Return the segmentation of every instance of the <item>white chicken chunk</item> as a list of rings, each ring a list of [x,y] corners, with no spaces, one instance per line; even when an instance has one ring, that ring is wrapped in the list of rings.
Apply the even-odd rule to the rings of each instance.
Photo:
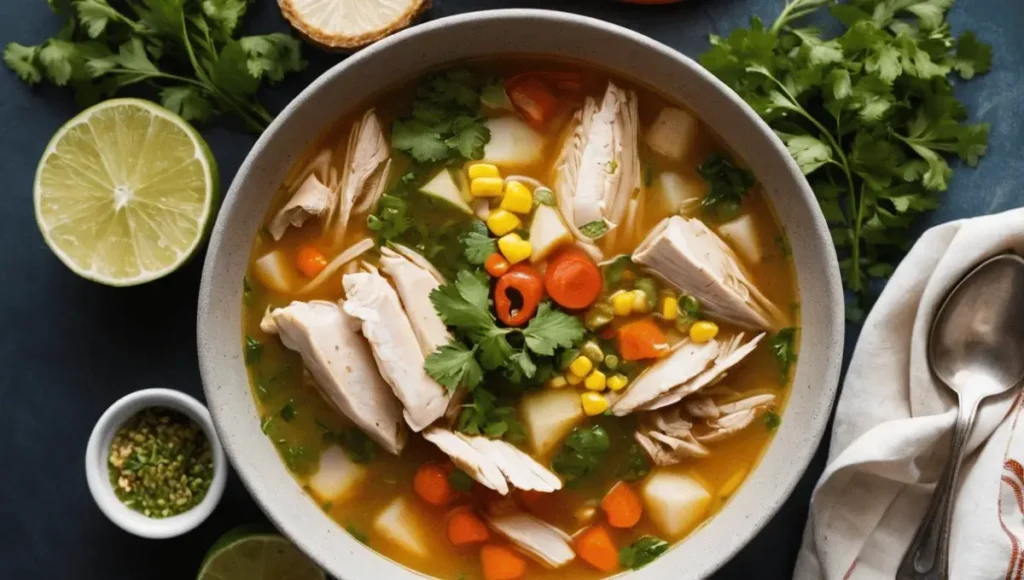
[[[342,281],[347,298],[344,307],[345,312],[360,320],[363,334],[369,342],[379,370],[405,408],[404,415],[407,422],[413,430],[419,432],[444,415],[449,399],[446,389],[427,375],[424,369],[425,359],[410,321],[402,307],[398,295],[384,277],[377,273],[360,272],[345,275]]]
[[[280,240],[289,226],[300,227],[310,218],[322,215],[333,206],[337,197],[335,192],[323,184],[316,175],[310,174],[302,183],[286,204],[275,215],[268,227],[270,233],[274,240]]]
[[[613,229],[624,222],[632,199],[641,189],[641,173],[638,149],[638,106],[636,94],[610,83],[599,107],[593,99],[588,98],[573,118],[573,129],[569,132],[555,166],[555,188],[563,217],[578,240],[585,245],[593,242],[580,229],[589,224],[602,223]]]
[[[443,283],[433,272],[415,263],[402,254],[388,247],[382,247],[381,252],[380,266],[383,272],[389,276],[394,283],[417,338],[423,355],[427,356],[448,343],[451,337],[430,299],[430,293]]]
[[[437,427],[431,427],[423,431],[424,438],[434,444],[451,458],[456,465],[481,484],[504,495],[514,488],[530,491],[552,492],[563,487],[560,479],[529,456],[506,442],[481,436],[472,437],[459,434]]]
[[[612,406],[613,415],[622,416],[641,409],[650,410],[665,407],[708,386],[752,352],[766,334],[762,333],[744,344],[744,335],[740,333],[726,340],[713,339],[707,342],[698,344],[685,338],[676,344],[671,354],[650,366],[637,377],[622,396]]]
[[[437,427],[430,427],[422,432],[424,438],[435,445],[452,459],[453,463],[482,485],[500,493],[505,496],[509,490],[507,482],[504,476],[498,468],[496,463],[473,447],[468,442],[451,431]]]
[[[563,531],[531,515],[519,513],[510,515],[488,518],[490,527],[513,543],[518,548],[549,568],[559,568],[571,562],[576,556],[571,544],[571,538]]]
[[[327,401],[387,451],[396,455],[400,454],[406,443],[408,432],[402,418],[402,406],[378,371],[373,355],[365,339],[359,334],[360,322],[334,303],[325,301],[293,302],[288,306],[269,311],[260,326],[264,331],[279,336],[284,346],[301,354],[304,365],[310,371],[321,394]]]
[[[369,109],[359,121],[353,124],[349,137],[337,204],[328,216],[324,231],[333,246],[337,247],[343,242],[351,217],[372,211],[384,190],[390,165],[390,147],[374,109]]]
[[[633,261],[648,268],[655,274],[682,291],[691,294],[699,300],[702,308],[711,318],[751,329],[776,330],[784,324],[785,315],[776,307],[755,287],[741,267],[739,259],[732,249],[700,220],[673,216],[661,221],[633,253]]]

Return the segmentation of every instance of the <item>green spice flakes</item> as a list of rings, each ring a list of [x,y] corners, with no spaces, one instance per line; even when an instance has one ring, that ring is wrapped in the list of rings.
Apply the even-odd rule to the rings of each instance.
[[[179,412],[164,408],[144,409],[126,421],[119,429],[113,439],[108,460],[110,481],[118,498],[127,506],[150,518],[164,518],[184,513],[201,502],[209,489],[213,474],[213,459],[210,445],[205,433],[199,425]]]

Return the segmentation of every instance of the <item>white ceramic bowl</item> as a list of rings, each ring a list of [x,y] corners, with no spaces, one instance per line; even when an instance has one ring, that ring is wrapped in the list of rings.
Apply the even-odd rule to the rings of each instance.
[[[314,82],[280,114],[259,140],[238,172],[216,221],[206,260],[199,300],[198,333],[200,364],[208,401],[229,457],[253,496],[279,528],[332,575],[345,580],[412,579],[422,577],[367,548],[347,534],[301,491],[260,427],[243,360],[241,333],[242,284],[250,249],[269,202],[293,162],[333,120],[370,97],[435,67],[465,59],[498,55],[547,54],[589,62],[634,79],[688,105],[752,169],[767,192],[790,239],[802,302],[802,341],[791,394],[778,431],[761,462],[722,511],[659,560],[629,576],[640,580],[704,578],[723,564],[764,526],[796,485],[820,441],[836,392],[843,342],[843,304],[838,266],[829,232],[809,186],[775,134],[739,97],[690,59],[646,37],[606,22],[564,13],[538,10],[495,10],[440,19],[399,33],[346,59]]]
[[[112,522],[124,530],[137,536],[153,539],[171,538],[185,533],[197,527],[210,515],[221,499],[226,484],[228,465],[209,412],[200,402],[186,394],[170,389],[155,388],[134,392],[118,400],[107,409],[97,422],[88,441],[85,460],[87,482],[91,493],[98,507]],[[154,407],[164,407],[180,412],[194,421],[203,429],[210,443],[214,461],[213,479],[204,499],[190,510],[179,515],[160,519],[150,518],[125,506],[116,496],[109,479],[107,462],[113,437],[124,422],[141,410]]]

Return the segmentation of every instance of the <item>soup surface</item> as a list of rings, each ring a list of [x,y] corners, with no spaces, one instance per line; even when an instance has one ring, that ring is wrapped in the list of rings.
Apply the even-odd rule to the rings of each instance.
[[[254,242],[245,284],[243,346],[263,430],[308,496],[355,538],[404,566],[442,579],[599,578],[650,562],[717,512],[752,470],[779,423],[796,349],[798,298],[786,240],[758,183],[684,106],[624,78],[572,62],[525,58],[468,62],[395,87],[327,127],[284,181]]]

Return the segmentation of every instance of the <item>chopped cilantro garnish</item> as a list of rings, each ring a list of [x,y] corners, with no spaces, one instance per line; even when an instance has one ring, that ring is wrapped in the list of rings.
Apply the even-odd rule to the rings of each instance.
[[[619,553],[619,559],[620,563],[623,568],[636,570],[642,568],[656,559],[668,549],[669,545],[666,541],[654,536],[644,535],[639,538],[631,544],[621,549]]]
[[[790,369],[797,359],[795,348],[796,327],[788,327],[781,330],[774,336],[770,339],[769,344],[779,366],[783,379],[788,378]]]
[[[279,413],[280,417],[287,422],[291,422],[295,417],[297,415],[297,411],[293,400],[289,400],[282,408]]]
[[[552,460],[551,465],[553,470],[563,476],[567,482],[573,482],[588,475],[596,470],[601,460],[610,448],[610,439],[604,428],[599,425],[588,427],[576,427],[565,440],[562,447]]]
[[[263,350],[264,346],[262,342],[250,336],[246,336],[245,341],[245,348],[244,355],[245,365],[250,366],[256,364],[262,359]]]
[[[764,415],[763,419],[767,430],[770,431],[775,431],[781,424],[781,417],[774,411],[770,410]]]
[[[431,163],[478,159],[482,158],[484,145],[489,141],[490,134],[484,123],[484,118],[480,116],[480,81],[469,71],[459,69],[436,73],[425,78],[418,87],[411,115],[395,121],[392,127],[392,148],[408,153],[418,163]]]
[[[448,474],[448,481],[452,488],[458,491],[467,492],[472,490],[475,481],[470,476],[460,469],[456,469]]]
[[[638,480],[646,476],[650,470],[650,464],[645,454],[637,444],[633,442],[628,450],[625,462],[617,473],[617,478],[630,482]]]
[[[525,432],[516,415],[515,409],[510,406],[499,406],[495,395],[484,389],[478,389],[473,391],[471,403],[464,405],[457,422],[458,431],[471,435],[484,435],[491,438],[507,438],[511,440],[520,440],[525,436]]]
[[[489,256],[497,252],[497,241],[486,233],[486,227],[485,225],[482,232],[475,228],[460,237],[466,259],[470,264],[479,266],[484,264]],[[474,222],[482,225],[482,222]]]
[[[708,193],[701,201],[701,209],[713,215],[717,220],[727,221],[739,214],[742,202],[755,182],[753,174],[749,171],[735,166],[724,156],[719,154],[714,154],[698,167],[698,173],[708,184]]]
[[[596,239],[606,234],[609,228],[606,222],[602,220],[597,220],[583,225],[579,228],[579,232],[591,239]]]

